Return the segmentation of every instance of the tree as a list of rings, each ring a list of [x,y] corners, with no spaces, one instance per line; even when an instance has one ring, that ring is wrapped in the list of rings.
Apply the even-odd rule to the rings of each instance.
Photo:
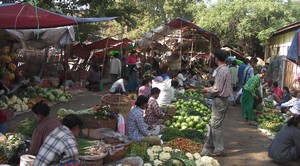
[[[277,29],[296,21],[300,15],[299,11],[300,5],[296,5],[295,2],[286,2],[282,0],[263,0],[265,1],[257,0],[221,0],[215,4],[195,14],[196,23],[206,29],[216,33],[222,40],[223,44],[230,44],[239,48],[249,55],[263,57],[263,47],[268,45],[268,40],[271,34]]]

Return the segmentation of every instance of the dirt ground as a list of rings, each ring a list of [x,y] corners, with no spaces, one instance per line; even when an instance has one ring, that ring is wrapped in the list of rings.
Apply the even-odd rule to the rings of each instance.
[[[275,163],[268,157],[267,150],[267,146],[271,141],[266,135],[259,132],[255,126],[250,126],[246,123],[245,123],[241,117],[241,109],[239,105],[234,107],[230,107],[228,111],[223,125],[224,129],[225,148],[226,150],[227,156],[222,158],[216,158],[219,162],[221,166],[278,166],[280,165]],[[99,104],[101,96],[107,92],[107,90],[103,92],[85,92],[74,96],[74,100],[70,101],[66,103],[60,103],[55,105],[51,107],[51,116],[55,116],[58,109],[61,108],[68,108],[76,110],[82,109],[89,108],[96,104]],[[17,125],[19,121],[27,117],[34,118],[33,113],[29,112],[22,115],[17,116],[10,120],[9,125],[9,132],[14,131],[15,126]],[[300,163],[293,162],[295,163],[289,163],[283,164],[289,166],[300,166]],[[108,87],[103,88],[108,90]]]

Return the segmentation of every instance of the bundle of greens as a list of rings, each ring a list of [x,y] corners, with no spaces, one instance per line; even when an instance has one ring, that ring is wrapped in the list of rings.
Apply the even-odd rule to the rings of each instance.
[[[22,120],[16,128],[16,132],[21,134],[25,136],[27,138],[31,138],[34,131],[38,124],[38,122],[32,119],[26,118],[23,120]]]
[[[126,156],[127,157],[134,157],[139,156],[143,159],[144,163],[145,161],[149,161],[149,157],[147,153],[148,144],[145,142],[140,142],[138,143],[134,143],[130,144],[130,145],[127,151]]]

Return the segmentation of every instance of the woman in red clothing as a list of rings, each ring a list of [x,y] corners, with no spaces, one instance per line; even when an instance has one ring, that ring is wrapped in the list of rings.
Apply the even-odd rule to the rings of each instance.
[[[134,51],[132,51],[130,55],[130,57],[129,55],[127,59],[128,71],[129,72],[128,75],[129,79],[128,86],[128,90],[132,92],[133,91],[135,91],[138,85],[137,75],[138,70],[136,66],[136,64],[138,61],[138,59],[136,57],[136,52]]]
[[[5,134],[6,134],[8,126],[8,121],[7,123],[8,119],[7,116],[4,114],[2,110],[0,110],[0,133]]]
[[[283,98],[282,94],[282,90],[281,89],[279,85],[278,87],[278,83],[276,80],[274,83],[273,81],[273,85],[272,94],[273,98],[277,103]]]

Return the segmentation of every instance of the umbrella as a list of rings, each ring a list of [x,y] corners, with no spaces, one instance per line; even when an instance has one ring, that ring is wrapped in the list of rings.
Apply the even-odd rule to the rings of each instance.
[[[16,3],[10,3],[8,4],[0,4],[0,28],[5,29],[30,29],[47,28],[63,26],[71,25],[75,25],[85,23],[97,22],[111,20],[117,18],[117,17],[90,18],[82,18],[72,17],[51,12],[44,9],[32,6],[32,5]]]
[[[293,39],[290,47],[288,51],[287,58],[288,59],[295,63],[299,66],[300,66],[300,60],[299,62],[300,58],[300,27],[296,32]]]

